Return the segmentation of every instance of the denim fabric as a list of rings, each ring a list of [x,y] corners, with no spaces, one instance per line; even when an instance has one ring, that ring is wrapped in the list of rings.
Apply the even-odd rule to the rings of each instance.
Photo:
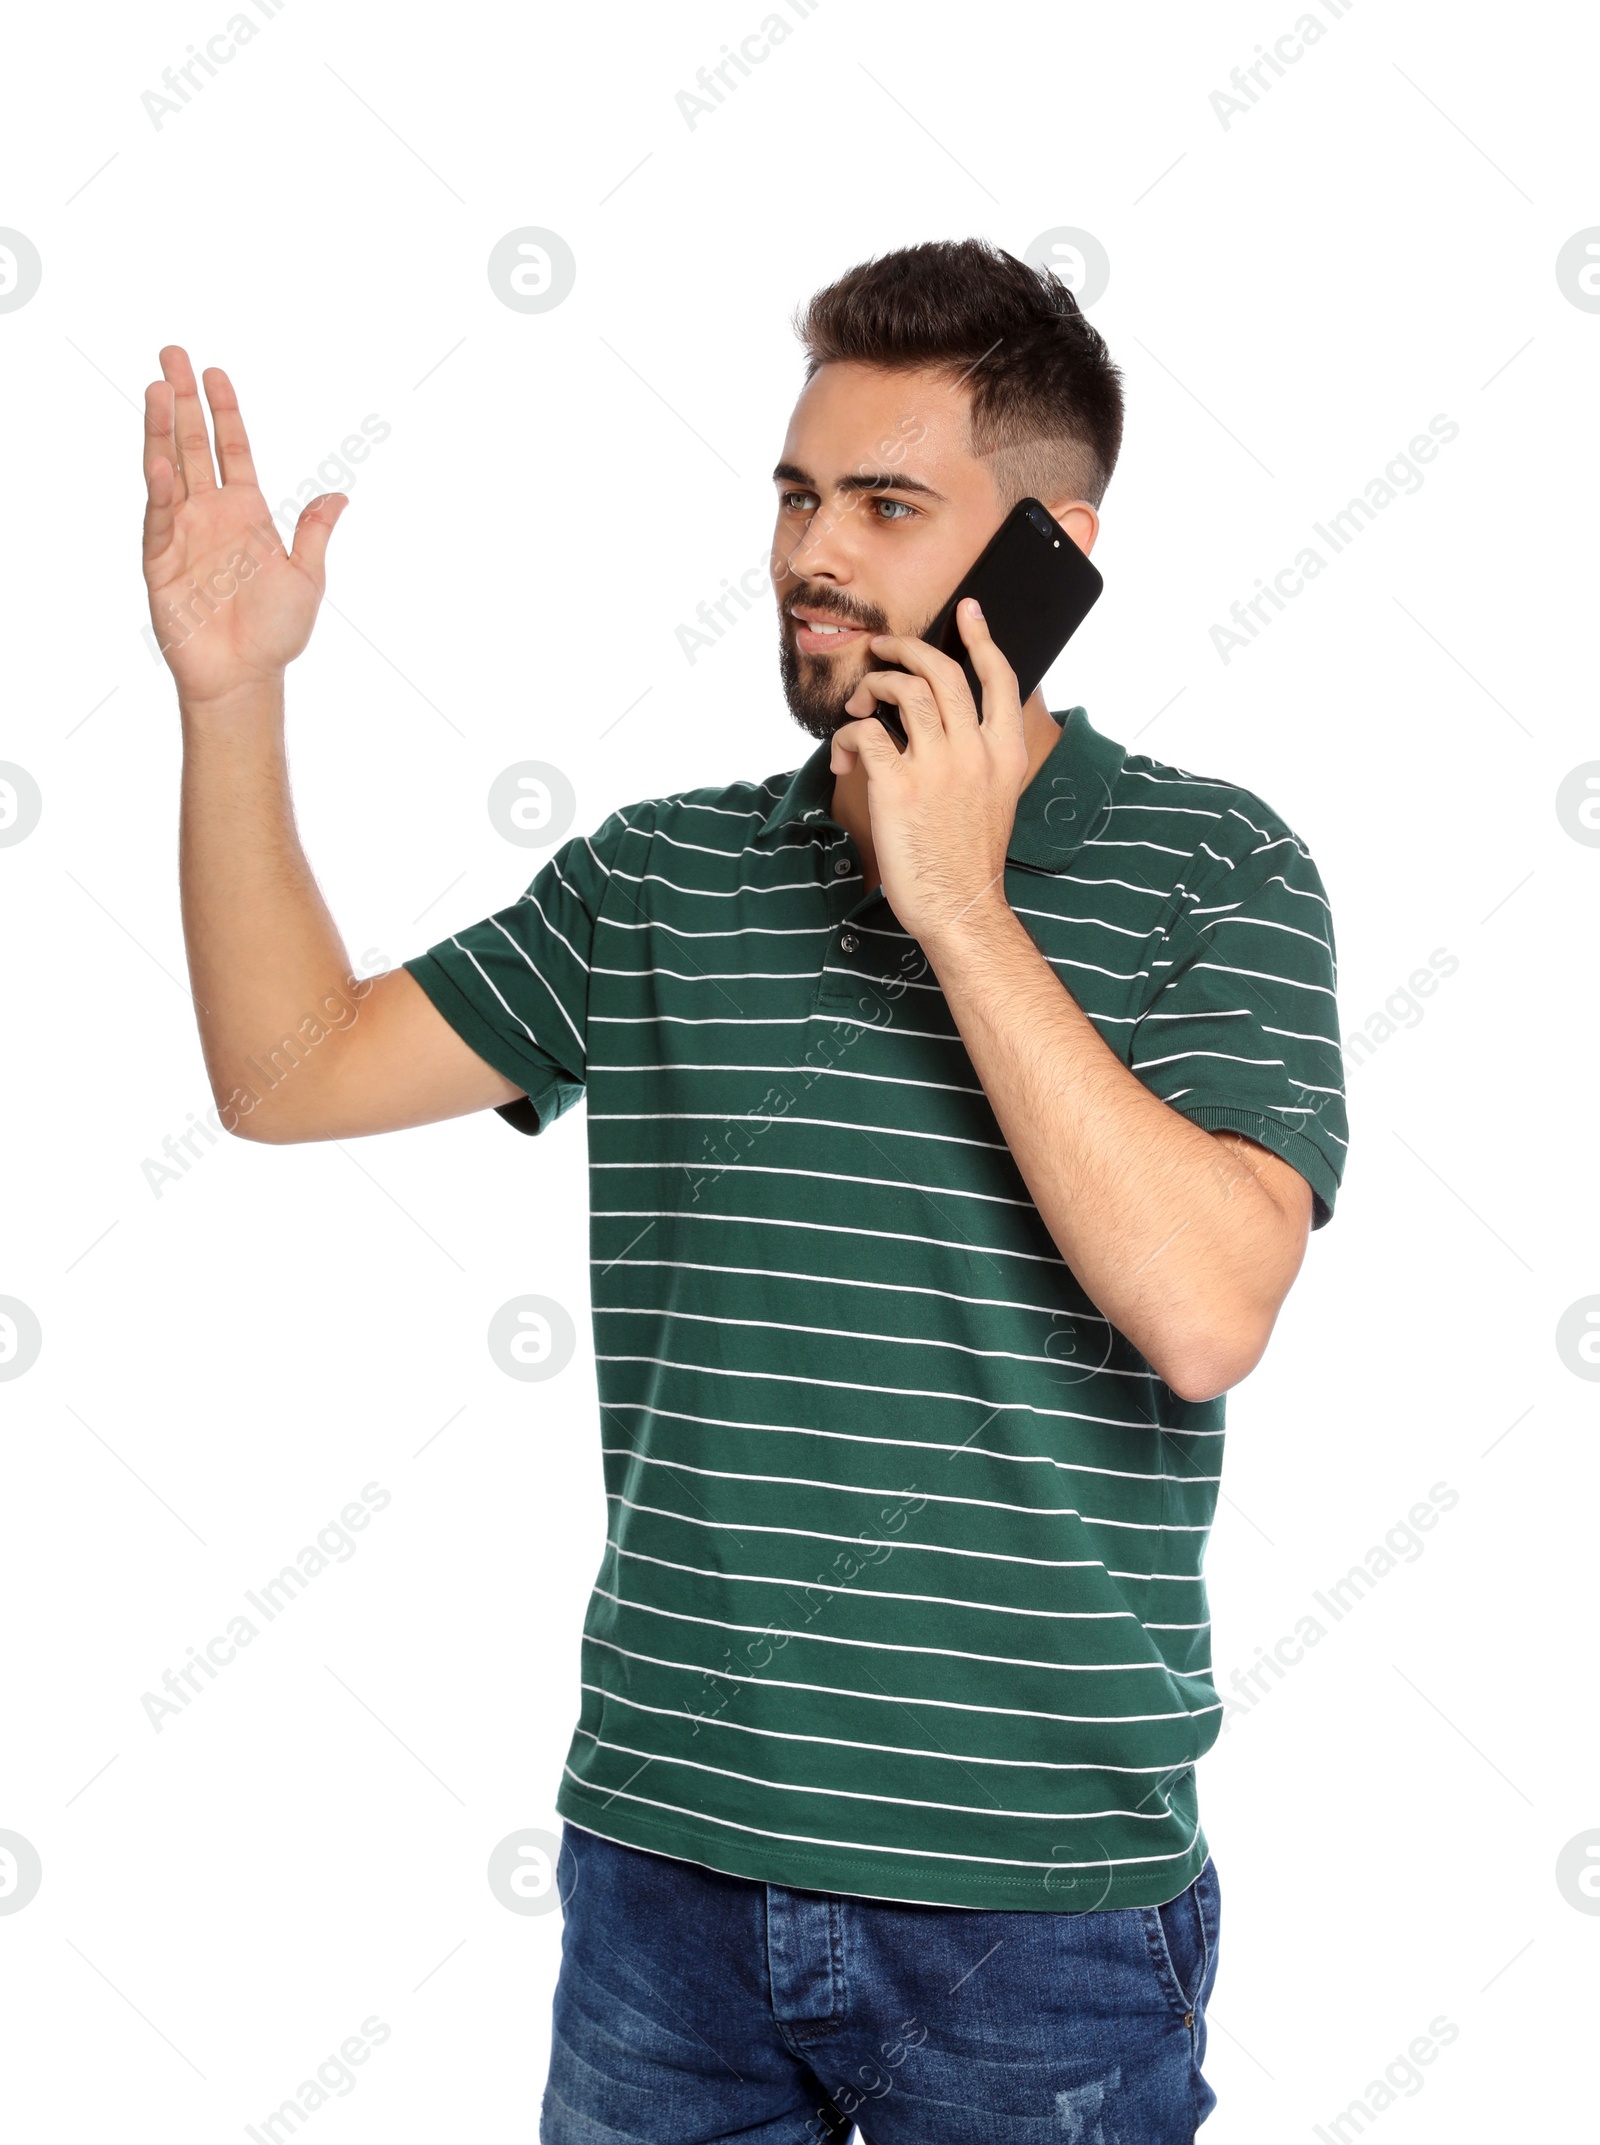
[[[1220,1891],[1211,1859],[1186,1891],[1160,1906],[1091,1911],[969,1910],[786,1889],[615,1844],[567,1822],[557,1873],[565,1920],[551,2059],[540,2145],[821,2145],[858,2136],[864,2145],[1186,2145],[1216,2101],[1201,2072],[1218,1950]]]

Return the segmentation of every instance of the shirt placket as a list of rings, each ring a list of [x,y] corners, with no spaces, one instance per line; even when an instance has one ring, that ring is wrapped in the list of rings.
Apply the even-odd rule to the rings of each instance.
[[[881,888],[866,894],[860,856],[849,834],[829,820],[820,825],[816,837],[830,930],[814,1003],[815,1010],[857,1012],[862,980],[869,975],[868,938],[862,926],[865,911],[879,898]]]

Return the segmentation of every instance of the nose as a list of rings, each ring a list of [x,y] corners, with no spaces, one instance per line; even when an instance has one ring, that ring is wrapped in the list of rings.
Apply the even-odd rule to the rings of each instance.
[[[824,500],[816,509],[787,559],[790,575],[803,580],[844,585],[854,578],[854,564],[851,545],[852,517],[849,511]]]

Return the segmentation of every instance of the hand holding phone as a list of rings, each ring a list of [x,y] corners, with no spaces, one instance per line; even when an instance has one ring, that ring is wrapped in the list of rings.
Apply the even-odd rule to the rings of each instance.
[[[921,638],[961,664],[981,723],[982,687],[962,639],[956,613],[963,597],[977,598],[992,637],[1016,674],[1020,702],[1026,702],[1103,590],[1103,577],[1038,499],[1025,498],[1016,504]],[[877,702],[871,710],[903,747],[909,743],[897,710],[891,703]],[[903,671],[904,665],[883,661],[877,669]]]

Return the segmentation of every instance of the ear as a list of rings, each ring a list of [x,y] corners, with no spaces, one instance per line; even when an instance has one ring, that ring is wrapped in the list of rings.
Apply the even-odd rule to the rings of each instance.
[[[1091,552],[1101,524],[1095,507],[1080,499],[1064,499],[1043,502],[1055,519],[1073,540],[1079,550],[1086,556]]]

